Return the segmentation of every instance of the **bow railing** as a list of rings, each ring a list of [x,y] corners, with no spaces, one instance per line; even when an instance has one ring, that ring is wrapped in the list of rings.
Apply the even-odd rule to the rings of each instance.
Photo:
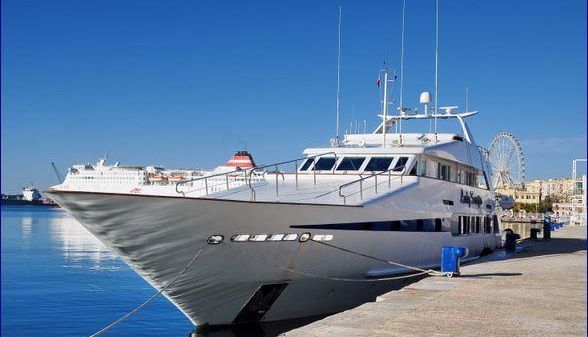
[[[205,196],[209,194],[209,192],[216,192],[216,188],[222,186],[228,191],[236,182],[238,186],[243,186],[248,184],[251,177],[248,173],[249,170],[244,169],[242,170],[237,170],[199,177],[180,181],[176,183],[175,189],[177,193],[183,196],[187,193],[192,193],[203,190]],[[177,188],[181,185],[184,185],[190,183],[194,186],[194,182],[203,182],[203,186],[199,186],[198,188],[188,191],[181,191]]]
[[[294,163],[294,167],[295,185],[297,191],[299,187],[299,171],[298,173],[299,162],[310,159],[314,160],[312,164],[316,164],[315,158],[324,156],[331,155],[337,160],[337,154],[331,151],[317,155],[302,157],[296,159],[274,163],[266,165],[253,168],[249,172],[249,179],[248,184],[251,191],[251,201],[256,201],[256,192],[254,187],[251,183],[251,178],[254,173],[269,168],[273,168],[275,171],[269,172],[264,171],[264,176],[266,172],[267,173],[275,173],[275,194],[277,198],[279,195],[279,176],[281,175],[284,180],[284,173],[280,170],[280,166]],[[317,183],[317,178],[316,171],[313,167],[312,171],[313,173],[313,184],[316,185]],[[335,166],[334,164],[332,170],[334,170]]]

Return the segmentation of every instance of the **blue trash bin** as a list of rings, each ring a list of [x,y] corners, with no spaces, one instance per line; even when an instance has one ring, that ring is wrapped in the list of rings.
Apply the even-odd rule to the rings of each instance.
[[[467,256],[469,252],[467,248],[462,247],[450,246],[443,246],[441,254],[441,272],[445,274],[450,277],[452,276],[456,276],[460,274],[460,259]]]

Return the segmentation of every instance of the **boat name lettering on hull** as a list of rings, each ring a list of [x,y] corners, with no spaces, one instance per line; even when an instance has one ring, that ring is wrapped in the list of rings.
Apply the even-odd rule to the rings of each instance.
[[[472,204],[476,205],[479,207],[481,206],[483,202],[482,198],[478,195],[474,195],[474,191],[464,191],[464,189],[461,189],[461,191],[460,202],[463,204],[467,204],[471,207]]]

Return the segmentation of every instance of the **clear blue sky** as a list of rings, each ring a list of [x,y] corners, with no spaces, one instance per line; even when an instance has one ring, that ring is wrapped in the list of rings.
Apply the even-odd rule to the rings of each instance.
[[[92,162],[104,154],[125,164],[159,164],[169,167],[213,167],[224,162],[237,149],[248,148],[261,164],[296,157],[308,146],[326,145],[335,132],[337,1],[45,1],[2,0],[2,114],[1,118],[2,192],[15,192],[30,181],[43,188],[56,182],[49,164],[53,160],[63,170],[77,162]],[[470,87],[470,107],[481,112],[470,124],[479,145],[486,145],[499,131],[509,131],[521,139],[526,156],[529,178],[570,176],[571,160],[586,154],[586,1],[440,0],[440,105],[456,104],[464,107],[464,86]],[[370,129],[377,125],[378,99],[374,81],[384,59],[391,68],[399,69],[401,0],[361,2],[343,0],[342,125],[353,119],[367,120]],[[434,0],[409,0],[407,6],[405,88],[407,106],[417,106],[420,90],[433,90],[434,42]]]

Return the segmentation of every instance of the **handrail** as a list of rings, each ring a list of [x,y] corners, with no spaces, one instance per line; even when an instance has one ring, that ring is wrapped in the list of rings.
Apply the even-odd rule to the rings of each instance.
[[[401,184],[403,181],[403,177],[406,172],[406,165],[402,165],[387,170],[372,174],[366,177],[363,177],[347,183],[343,184],[339,186],[339,195],[343,200],[346,205],[346,199],[348,195],[343,195],[342,192],[343,189],[352,185],[359,183],[360,187],[359,191],[352,194],[360,193],[360,199],[363,200],[363,181],[364,181],[370,178],[375,178],[375,182],[374,187],[376,195],[378,192],[378,182],[377,177],[381,175],[388,174],[388,187],[391,187],[392,173],[400,170],[401,174],[398,176],[393,176],[396,178],[400,178]]]
[[[208,179],[216,177],[225,175],[226,177],[226,181],[227,189],[229,188],[229,184],[228,177],[230,174],[237,173],[244,173],[245,175],[244,174],[245,179],[247,179],[247,175],[246,174],[247,170],[239,169],[236,170],[227,172],[224,172],[212,175],[206,175],[201,177],[184,180],[177,182],[175,187],[176,193],[181,194],[185,196],[184,192],[178,190],[178,186],[185,183],[197,181],[204,180],[206,192],[206,196],[208,193]]]
[[[276,196],[279,196],[279,179],[278,181],[279,173],[278,166],[291,163],[295,163],[295,171],[296,189],[298,189],[298,162],[302,160],[308,159],[312,159],[330,154],[334,155],[336,161],[338,157],[335,151],[328,152],[311,156],[301,157],[296,159],[274,163],[266,165],[253,168],[249,173],[249,179],[248,184],[251,191],[251,201],[256,201],[256,195],[255,190],[251,183],[251,177],[255,171],[263,169],[270,167],[274,167],[276,174]],[[313,173],[314,185],[316,185],[316,170],[313,169]],[[334,164],[333,169],[334,171],[335,166]]]

